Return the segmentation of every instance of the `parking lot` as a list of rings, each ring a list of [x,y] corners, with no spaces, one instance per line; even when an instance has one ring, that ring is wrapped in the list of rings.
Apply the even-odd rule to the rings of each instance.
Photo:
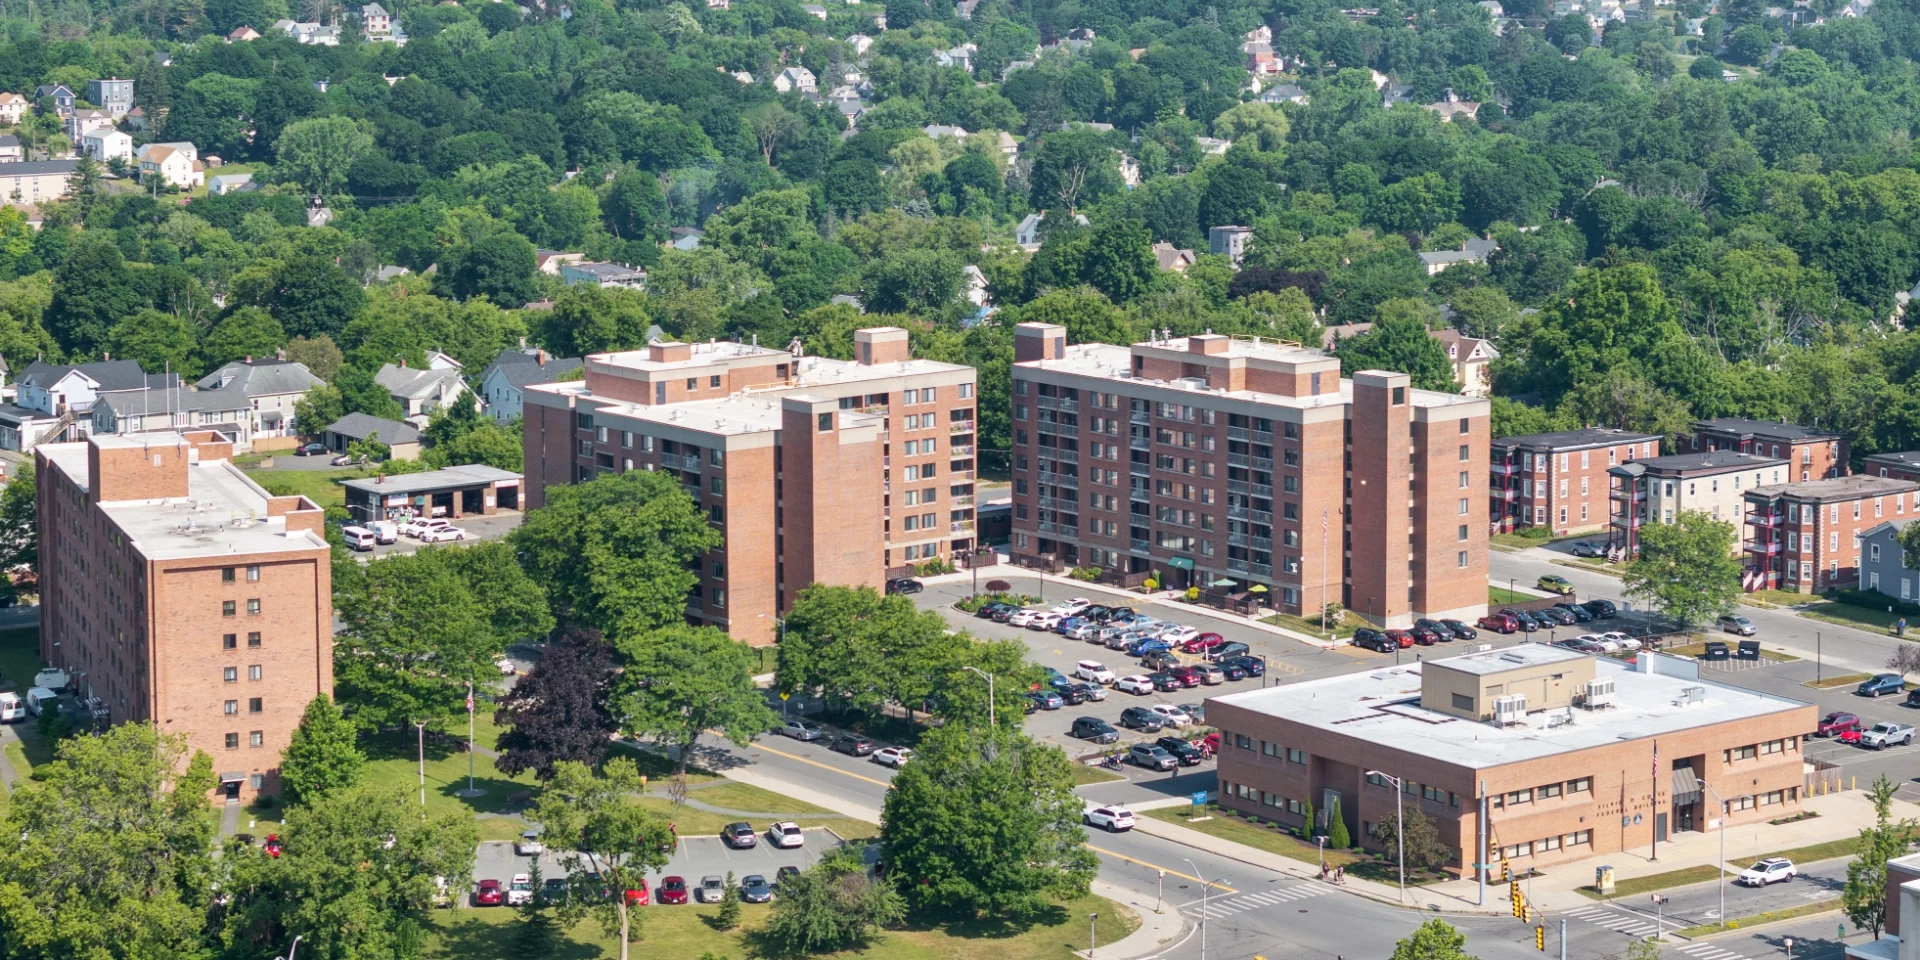
[[[791,866],[804,870],[842,843],[826,828],[805,829],[805,845],[796,849],[776,849],[767,842],[765,833],[768,823],[753,822],[761,834],[756,847],[734,850],[715,837],[682,838],[667,866],[657,873],[649,873],[648,883],[651,891],[663,876],[681,876],[690,887],[698,885],[702,877],[734,875],[736,882],[749,875],[760,874],[772,882],[781,866]],[[515,855],[512,842],[484,842],[479,845],[473,875],[476,883],[482,879],[499,879],[505,886],[516,873],[531,873],[534,858]],[[557,857],[549,853],[537,858],[542,878],[566,877],[567,872]]]

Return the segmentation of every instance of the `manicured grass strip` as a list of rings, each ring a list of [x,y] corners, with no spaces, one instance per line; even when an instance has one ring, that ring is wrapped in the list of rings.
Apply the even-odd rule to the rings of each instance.
[[[47,665],[38,654],[38,627],[0,630],[0,688],[24,693],[31,684],[35,674]]]
[[[1322,628],[1319,617],[1303,617],[1286,614],[1276,614],[1265,618],[1262,622],[1269,623],[1317,638],[1325,638],[1326,630]],[[1357,628],[1356,624],[1349,623],[1333,626],[1332,631],[1336,639],[1350,638]]]
[[[1071,778],[1075,786],[1079,786],[1124,780],[1124,776],[1110,771],[1086,764],[1075,763],[1071,769]]]
[[[1676,931],[1677,935],[1691,939],[1712,934],[1724,930],[1731,930],[1825,913],[1841,909],[1842,900],[1835,898],[1774,911],[1770,911],[1730,920],[1724,926],[1712,923],[1689,927]]]
[[[344,507],[344,488],[338,484],[338,480],[358,478],[367,474],[357,468],[344,468],[337,470],[322,471],[310,470],[260,470],[248,471],[248,476],[270,492],[278,496],[293,495],[306,496],[322,507]]]
[[[1901,618],[1900,614],[1833,601],[1822,601],[1796,608],[1795,612],[1804,617],[1844,626],[1873,628],[1877,630],[1891,630]]]
[[[1586,559],[1564,560],[1550,560],[1552,564],[1590,572],[1594,572],[1617,578],[1621,577],[1622,564],[1609,564],[1603,559]]]
[[[1502,605],[1539,599],[1547,594],[1517,589],[1510,590],[1505,587],[1489,587],[1488,594],[1488,603],[1495,605]]]
[[[1825,677],[1817,681],[1803,681],[1804,686],[1824,689],[1855,684],[1871,679],[1872,675],[1864,673],[1851,673]]]
[[[1593,899],[1602,900],[1645,894],[1717,879],[1723,871],[1712,865],[1698,865],[1664,873],[1616,881],[1614,894],[1610,897],[1601,895],[1592,885],[1579,887],[1578,892]]]
[[[1799,866],[1833,858],[1854,856],[1858,851],[1859,839],[1854,836],[1831,841],[1754,856],[1753,861],[1770,858],[1783,857],[1792,861]]]
[[[1270,828],[1254,825],[1239,818],[1226,815],[1219,807],[1209,807],[1210,819],[1190,823],[1191,806],[1183,806],[1144,811],[1138,814],[1199,831],[1214,837],[1311,864],[1320,863],[1321,853],[1315,844],[1304,843],[1297,838]],[[1351,866],[1362,859],[1348,851],[1329,849],[1324,854],[1326,863],[1338,866]]]

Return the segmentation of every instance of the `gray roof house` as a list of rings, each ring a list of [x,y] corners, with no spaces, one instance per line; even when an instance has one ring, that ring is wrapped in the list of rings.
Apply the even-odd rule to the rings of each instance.
[[[372,437],[389,448],[391,459],[413,460],[419,456],[421,435],[419,430],[410,424],[357,412],[348,414],[325,428],[322,441],[328,449],[338,453],[346,453],[351,442],[367,440]]]
[[[1498,251],[1498,244],[1490,239],[1470,239],[1462,243],[1459,250],[1424,252],[1418,254],[1429,276],[1437,275],[1451,266],[1462,263],[1484,264],[1494,251]]]
[[[581,367],[583,360],[579,358],[556,358],[548,356],[545,351],[505,350],[481,373],[479,388],[487,410],[497,422],[508,422],[523,413],[523,389],[530,385],[555,382],[563,375]]]
[[[37,360],[27,366],[16,380],[14,402],[0,404],[0,449],[29,452],[44,439],[82,439],[92,431],[91,412],[100,399],[111,395],[179,385],[179,376],[172,374],[146,374],[135,360],[105,361],[74,365],[52,364]],[[63,413],[71,411],[73,418],[71,425],[56,431]]]
[[[1891,598],[1911,602],[1920,599],[1920,572],[1905,565],[1898,535],[1914,518],[1886,521],[1865,531],[1860,538],[1860,588],[1879,592]]]
[[[457,369],[426,370],[386,364],[375,375],[375,382],[385,388],[409,417],[425,415],[457,398],[466,388]]]
[[[216,429],[231,436],[237,445],[249,444],[250,400],[236,393],[203,392],[177,386],[107,394],[95,403],[90,414],[94,435],[126,434],[157,430],[188,428]]]
[[[293,436],[299,431],[294,412],[295,406],[311,389],[325,384],[302,363],[278,358],[248,359],[229,363],[198,381],[195,386],[200,393],[237,397],[247,405],[243,421],[248,438]]]

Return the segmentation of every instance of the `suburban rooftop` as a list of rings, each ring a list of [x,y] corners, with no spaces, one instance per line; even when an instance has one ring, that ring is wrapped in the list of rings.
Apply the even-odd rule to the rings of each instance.
[[[1696,422],[1696,429],[1773,438],[1799,440],[1838,439],[1841,434],[1813,427],[1776,421],[1765,421],[1734,417],[1726,417]]]
[[[1631,461],[1612,468],[1612,472],[1623,471],[1634,476],[1651,471],[1663,473],[1698,474],[1723,473],[1743,469],[1785,465],[1787,460],[1736,451],[1721,450],[1669,455]]]
[[[1132,347],[1096,343],[1067,346],[1061,359],[1028,361],[1016,364],[1016,369],[1038,369],[1159,387],[1181,393],[1206,395],[1295,408],[1342,407],[1352,402],[1351,379],[1340,377],[1338,389],[1317,395],[1295,397],[1250,390],[1232,391],[1209,387],[1195,380],[1162,381],[1136,376],[1131,371]],[[1281,341],[1262,342],[1258,345],[1235,339],[1226,354],[1211,355],[1288,362],[1331,360],[1324,352]],[[1414,407],[1441,407],[1488,403],[1485,399],[1413,388],[1408,392]],[[1184,352],[1184,348],[1165,341],[1135,345]]]
[[[1763,486],[1749,491],[1749,496],[1780,497],[1808,500],[1848,500],[1873,496],[1904,493],[1920,487],[1916,482],[1863,474]]]
[[[1492,440],[1491,445],[1497,447],[1547,447],[1556,449],[1605,446],[1663,440],[1662,436],[1613,428],[1589,427],[1584,429],[1511,436]]]
[[[1570,708],[1532,713],[1525,723],[1504,726],[1467,720],[1421,707],[1421,663],[1279,686],[1211,698],[1213,702],[1277,717],[1325,731],[1376,742],[1416,745],[1422,754],[1447,763],[1478,769],[1521,762],[1714,724],[1754,719],[1808,706],[1804,702],[1687,676],[1698,668],[1690,662],[1660,656],[1658,670],[1683,669],[1681,675],[1637,672],[1632,665],[1605,658],[1596,660],[1596,678],[1615,680],[1614,707],[1600,711]],[[1705,700],[1681,704],[1688,688],[1703,688]],[[1548,729],[1545,717],[1571,715],[1572,721]],[[1435,662],[1452,666],[1459,657]]]

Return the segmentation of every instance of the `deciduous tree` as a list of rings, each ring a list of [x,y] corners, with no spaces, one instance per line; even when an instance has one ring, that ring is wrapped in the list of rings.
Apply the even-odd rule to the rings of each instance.
[[[1389,960],[1476,960],[1464,950],[1467,937],[1442,919],[1436,918],[1428,920],[1407,937],[1397,942]]]
[[[783,879],[768,922],[761,933],[772,952],[778,955],[808,955],[863,949],[876,930],[904,919],[904,900],[890,886],[871,877],[858,855],[846,847],[833,851],[796,876]]]
[[[311,193],[324,195],[336,192],[346,184],[348,172],[356,160],[373,148],[373,139],[354,119],[342,116],[326,116],[299,120],[287,125],[276,140],[277,169]]]
[[[613,648],[588,627],[567,629],[545,646],[540,661],[497,701],[496,723],[508,728],[499,736],[496,768],[512,776],[531,769],[542,781],[552,778],[555,764],[567,760],[595,767],[606,753],[617,725],[608,705],[614,671]]]
[[[309,703],[283,757],[280,772],[282,789],[289,805],[309,805],[332,793],[349,788],[357,783],[365,760],[357,744],[357,731],[345,718],[339,706],[323,693],[315,696]]]
[[[622,637],[616,644],[625,661],[614,702],[624,730],[633,736],[648,736],[678,751],[677,771],[684,774],[699,736],[711,729],[742,748],[775,725],[777,718],[752,678],[752,661],[747,646],[714,627],[675,624],[656,631]]]
[[[543,840],[565,869],[573,886],[568,912],[577,917],[587,903],[618,938],[620,960],[627,960],[639,914],[634,912],[623,891],[637,889],[648,871],[666,866],[674,841],[668,823],[639,804],[637,795],[644,786],[635,763],[628,757],[613,757],[597,774],[583,763],[560,761],[530,818],[543,826]],[[611,897],[600,895],[602,885],[614,891]]]
[[[1733,526],[1701,511],[1681,511],[1670,524],[1648,518],[1640,527],[1640,554],[1623,573],[1623,586],[1628,594],[1648,600],[1683,628],[1702,623],[1731,609],[1740,594],[1741,563],[1732,554],[1737,535]]]
[[[1916,825],[1912,819],[1894,822],[1891,817],[1891,803],[1897,786],[1883,773],[1869,788],[1868,795],[1875,809],[1875,823],[1861,829],[1854,859],[1848,864],[1847,878],[1842,897],[1843,908],[1849,919],[1858,927],[1868,928],[1874,938],[1878,938],[1885,921],[1887,861],[1905,853],[1915,835]]]

